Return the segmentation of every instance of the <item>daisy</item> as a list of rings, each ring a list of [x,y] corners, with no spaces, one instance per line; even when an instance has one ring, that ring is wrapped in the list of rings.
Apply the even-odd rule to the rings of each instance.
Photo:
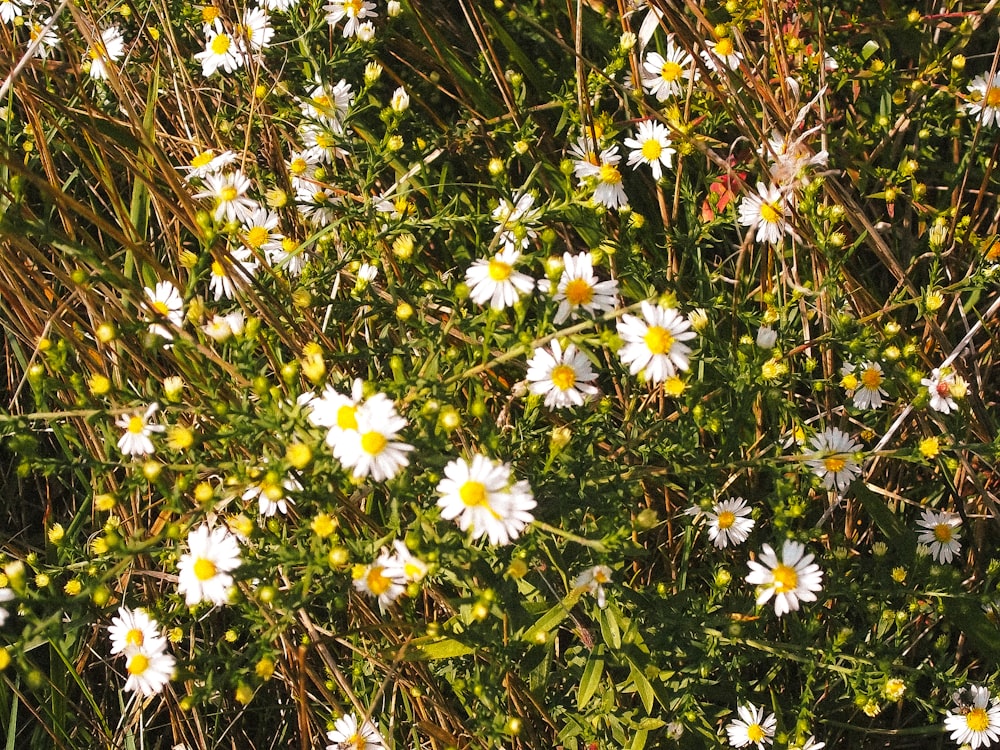
[[[815,736],[811,736],[800,746],[796,745],[790,746],[789,750],[822,750],[826,747],[825,742],[820,742],[815,739]]]
[[[461,530],[470,532],[472,540],[487,536],[491,544],[507,544],[519,536],[524,527],[534,519],[530,511],[537,505],[526,482],[518,482],[511,486],[511,468],[506,464],[492,461],[484,456],[475,454],[471,463],[461,458],[451,460],[444,469],[445,478],[440,481],[436,489],[440,496],[437,502],[443,518],[456,521]]]
[[[921,530],[917,540],[919,544],[927,545],[930,549],[931,554],[940,564],[949,564],[961,549],[960,535],[958,528],[962,522],[961,517],[957,514],[946,511],[936,512],[925,508],[916,524]]]
[[[179,167],[180,170],[188,172],[184,179],[189,182],[196,179],[203,179],[222,170],[237,160],[237,154],[231,150],[227,150],[217,155],[213,149],[208,149],[199,153],[191,160],[190,164]]]
[[[758,330],[755,339],[756,346],[761,349],[768,350],[775,348],[777,342],[778,334],[771,326],[761,325]]]
[[[610,209],[626,208],[629,203],[622,184],[622,176],[618,166],[621,157],[618,153],[618,146],[616,145],[602,151],[600,155],[600,162],[593,175],[596,179],[597,184],[594,190],[593,199],[596,203]]]
[[[233,172],[212,173],[205,177],[206,190],[195,194],[194,199],[211,199],[215,201],[214,220],[218,222],[238,222],[249,218],[257,207],[257,203],[246,195],[251,186],[251,182],[240,169]]]
[[[333,222],[337,217],[337,201],[329,188],[315,182],[300,181],[297,186],[295,199],[297,209],[300,215],[314,226],[325,226]]]
[[[648,52],[642,66],[650,76],[643,78],[642,86],[659,101],[665,101],[671,97],[681,95],[686,81],[696,78],[696,73],[691,56],[683,49],[675,44],[672,36],[667,38],[667,48],[665,56],[655,52]]]
[[[579,179],[579,185],[583,185],[587,177],[593,176],[599,172],[600,162],[597,149],[598,147],[589,133],[584,133],[570,147],[570,154],[573,158],[574,175]]]
[[[554,298],[560,304],[553,321],[558,326],[570,317],[576,319],[581,309],[593,314],[616,309],[618,284],[616,280],[599,281],[593,270],[593,259],[590,252],[584,252],[575,256],[565,252],[563,256],[563,271]]]
[[[617,325],[618,334],[625,342],[625,346],[618,352],[623,364],[629,365],[631,374],[635,375],[642,372],[645,380],[657,384],[676,374],[677,370],[688,370],[690,349],[684,342],[697,336],[690,328],[690,322],[674,309],[655,306],[645,301],[641,304],[642,318],[625,313]]]
[[[151,333],[169,341],[174,338],[171,328],[180,328],[183,323],[183,301],[177,288],[170,281],[161,281],[156,283],[155,288],[144,287],[144,292],[146,296],[147,318],[152,320],[149,327]],[[162,321],[169,324],[169,328],[160,323],[154,321]]]
[[[221,19],[216,18],[211,25],[206,26],[206,45],[203,51],[195,54],[194,59],[202,64],[203,77],[212,77],[220,67],[229,75],[245,65],[247,58],[243,40],[231,35],[224,30]]]
[[[385,741],[374,724],[366,719],[361,725],[353,714],[345,714],[335,721],[334,729],[328,732],[327,736],[331,743],[325,750],[386,750]]]
[[[267,10],[279,12],[287,12],[298,4],[299,0],[264,0],[262,4]]]
[[[932,409],[947,414],[958,410],[958,405],[955,400],[963,398],[967,392],[968,385],[966,381],[949,368],[943,372],[938,368],[933,368],[929,378],[923,378],[920,383],[926,387],[930,398],[929,404]]]
[[[744,196],[738,208],[738,220],[739,224],[756,230],[755,242],[766,242],[777,245],[785,234],[795,236],[794,231],[787,219],[790,215],[788,203],[779,188],[773,185],[767,186],[760,182],[757,186],[757,193]]]
[[[116,421],[116,425],[125,431],[116,444],[120,451],[127,456],[142,456],[154,453],[154,447],[150,438],[152,434],[162,432],[166,429],[163,425],[146,423],[159,408],[158,403],[151,403],[142,414],[122,414]]]
[[[300,108],[306,117],[339,128],[338,132],[342,132],[341,125],[353,101],[354,93],[351,85],[345,79],[341,79],[338,83],[332,86],[322,83],[316,85],[311,91],[307,99],[300,102]]]
[[[0,604],[11,601],[15,598],[13,590],[7,587],[0,588]],[[9,611],[0,605],[0,628],[4,625],[9,615]]]
[[[262,481],[249,485],[242,495],[242,499],[247,502],[257,500],[259,513],[265,517],[271,517],[277,514],[287,515],[289,503],[294,505],[294,500],[289,493],[302,491],[303,487],[297,479],[287,476],[280,479],[269,471]]]
[[[571,343],[563,352],[558,340],[552,340],[551,352],[543,348],[535,349],[533,356],[528,362],[527,378],[531,383],[529,390],[534,394],[544,396],[544,404],[551,409],[583,404],[586,399],[596,394],[599,390],[592,383],[597,377],[587,357]]]
[[[535,197],[529,193],[515,194],[512,202],[504,198],[492,213],[492,218],[498,223],[494,228],[494,234],[499,235],[498,242],[506,249],[525,249],[529,246],[531,241],[537,237],[537,233],[530,225],[537,220],[540,210],[532,208]]]
[[[141,608],[131,610],[125,606],[121,606],[108,629],[111,645],[110,653],[114,655],[122,653],[130,655],[140,650],[144,650],[148,653],[165,649],[166,641],[160,631],[157,621],[153,619]]]
[[[290,276],[300,276],[310,259],[309,255],[295,239],[283,236],[273,247],[269,242],[265,247],[268,261],[272,267],[284,269]]]
[[[514,267],[520,257],[520,252],[513,248],[505,248],[489,259],[478,259],[467,269],[465,281],[470,288],[470,297],[476,304],[484,304],[489,300],[491,308],[498,311],[515,304],[521,295],[529,293],[535,288],[535,281],[528,275],[515,271]]]
[[[402,567],[394,556],[383,550],[376,560],[367,566],[358,565],[353,573],[353,585],[357,591],[376,597],[381,611],[385,611],[404,593],[407,580]]]
[[[247,285],[250,280],[257,274],[258,264],[252,260],[252,252],[246,248],[240,248],[232,251],[224,263],[214,259],[210,267],[210,280],[209,285],[214,298],[217,302],[223,299],[233,299],[239,289]]]
[[[211,528],[205,523],[190,532],[187,539],[188,552],[182,555],[178,563],[178,593],[185,595],[187,607],[191,607],[203,601],[208,601],[215,605],[225,604],[235,584],[230,573],[241,565],[240,547],[236,538],[224,527]]]
[[[123,56],[125,48],[123,35],[116,25],[101,32],[100,41],[95,42],[87,49],[87,55],[91,61],[89,73],[92,79],[103,80],[108,79],[108,63],[116,62]]]
[[[849,363],[845,364],[841,369],[842,377],[841,383],[847,391],[848,396],[852,396],[854,408],[863,409],[878,409],[883,403],[883,397],[887,395],[881,387],[883,380],[883,372],[879,363],[871,361],[866,361],[857,367]]]
[[[35,52],[35,56],[42,59],[47,59],[52,50],[59,46],[59,38],[55,32],[55,24],[51,16],[37,20],[32,20],[28,22],[30,44],[38,43]]]
[[[951,732],[951,739],[960,745],[969,745],[975,750],[980,747],[990,747],[992,743],[1000,740],[1000,698],[991,698],[988,688],[981,686],[972,685],[956,694],[956,703],[961,704],[953,711],[949,711],[945,718],[945,729]]]
[[[132,692],[139,692],[146,698],[160,693],[174,675],[176,663],[174,657],[164,650],[154,650],[148,651],[142,648],[127,654],[126,667],[129,676],[124,686],[124,690]]]
[[[264,9],[257,7],[255,8],[246,8],[243,13],[241,26],[239,28],[251,48],[259,52],[269,46],[271,39],[275,33],[267,13]]]
[[[257,207],[243,220],[240,230],[241,239],[245,246],[255,251],[270,254],[276,250],[280,250],[283,237],[281,233],[275,231],[279,224],[279,218],[277,213],[262,207]]]
[[[714,71],[720,70],[723,66],[731,70],[738,70],[743,57],[741,53],[735,49],[734,40],[730,37],[723,37],[715,41],[705,41],[706,50],[702,52],[701,56],[708,68]]]
[[[604,584],[610,583],[612,572],[611,568],[605,565],[596,565],[589,568],[576,577],[573,584],[573,588],[581,590],[596,595],[599,608],[604,609],[606,606],[606,594],[604,588]]]
[[[327,12],[326,20],[332,28],[343,19],[347,19],[341,35],[346,38],[356,35],[363,36],[359,34],[365,19],[377,17],[377,13],[373,12],[376,7],[375,3],[364,0],[334,0],[324,7]]]
[[[624,145],[632,150],[629,155],[627,162],[630,167],[641,163],[650,166],[654,180],[659,180],[662,175],[662,167],[670,168],[672,164],[672,155],[677,151],[673,148],[668,129],[661,123],[651,119],[640,121],[635,132],[634,137],[625,139]]]
[[[15,18],[19,18],[23,15],[22,4],[22,0],[0,0],[0,21],[8,24],[13,23]]]
[[[393,552],[392,559],[393,565],[401,569],[406,582],[420,582],[427,574],[429,569],[427,564],[412,554],[403,541],[398,539],[393,542]]]
[[[745,541],[756,522],[750,516],[752,510],[743,498],[739,497],[714,503],[711,511],[705,512],[710,521],[709,537],[717,548],[724,548],[731,544],[735,546]]]
[[[805,548],[803,544],[790,540],[785,540],[780,561],[770,545],[764,544],[760,557],[762,562],[748,561],[750,572],[746,578],[746,582],[759,587],[756,605],[762,605],[774,597],[775,614],[780,617],[792,610],[798,610],[800,601],[816,601],[816,592],[821,590],[823,573],[815,563],[813,554],[805,554]]]
[[[738,707],[739,718],[732,721],[726,728],[730,745],[737,748],[756,743],[758,749],[762,749],[766,743],[771,745],[776,728],[776,718],[772,713],[764,718],[764,709],[750,704]]]
[[[964,106],[968,114],[977,118],[984,127],[1000,126],[1000,79],[986,74],[980,74],[969,83],[968,90],[970,95],[969,100]]]
[[[810,441],[815,450],[806,461],[815,474],[823,479],[824,486],[829,490],[836,487],[837,491],[843,493],[854,479],[862,472],[853,454],[861,449],[861,445],[857,443],[844,431],[834,427],[814,436]]]
[[[354,414],[356,426],[352,429],[342,430],[338,436],[331,430],[328,439],[334,455],[345,468],[352,469],[354,478],[370,476],[376,481],[391,479],[410,463],[407,454],[414,449],[412,445],[395,441],[398,434],[407,424],[406,420],[397,413],[394,404],[385,396],[381,399],[368,399]]]
[[[217,342],[223,343],[235,335],[240,335],[245,327],[245,317],[242,311],[238,310],[224,315],[213,314],[211,318],[202,328],[205,335]]]
[[[331,386],[327,385],[320,396],[310,392],[299,397],[299,403],[308,409],[306,416],[309,422],[315,426],[341,430],[357,430],[357,409],[364,399],[363,394],[363,381],[358,377],[353,382],[350,396],[342,394]],[[388,398],[381,394],[376,394],[382,398]]]

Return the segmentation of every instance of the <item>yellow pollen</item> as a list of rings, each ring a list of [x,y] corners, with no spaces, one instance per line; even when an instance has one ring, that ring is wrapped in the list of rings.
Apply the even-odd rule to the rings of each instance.
[[[307,169],[307,163],[304,158],[298,157],[293,160],[289,165],[289,169],[293,174],[300,175],[304,173]]]
[[[152,309],[156,312],[162,315],[168,315],[170,311],[168,307],[165,302],[161,301],[156,301],[151,304]]]
[[[934,527],[933,532],[935,539],[942,544],[946,544],[952,541],[953,535],[953,530],[951,524],[941,523]]]
[[[858,385],[858,379],[853,373],[849,373],[844,375],[841,381],[841,385],[846,389],[852,391],[856,389]]]
[[[219,198],[220,202],[231,202],[238,196],[238,190],[229,184],[220,191]]]
[[[720,530],[724,530],[729,528],[734,524],[736,517],[734,513],[730,511],[724,511],[718,515],[717,525]]]
[[[652,354],[656,355],[660,355],[668,353],[672,347],[674,342],[674,337],[669,331],[659,326],[650,326],[644,337],[644,341]]]
[[[196,578],[200,581],[206,581],[211,579],[216,576],[217,572],[216,565],[212,561],[205,558],[198,558],[193,565],[192,570]]]
[[[330,97],[324,94],[320,94],[322,95],[315,96],[312,100],[315,105],[321,108],[332,108],[332,102]]]
[[[343,5],[345,13],[350,17],[357,17],[360,13],[362,9],[362,0],[346,0]]]
[[[92,60],[96,60],[107,57],[106,47],[100,42],[95,42],[93,46],[87,51]]]
[[[772,572],[776,593],[784,593],[796,590],[798,580],[798,575],[793,567],[783,564],[778,564]]]
[[[213,6],[205,6],[201,12],[203,24],[211,24],[214,20],[220,16],[220,10]]]
[[[760,216],[764,221],[770,224],[778,223],[781,219],[783,212],[772,203],[762,203],[759,210]]]
[[[337,412],[336,421],[338,427],[345,430],[356,430],[358,425],[356,419],[356,407],[353,405],[344,405],[339,408]]]
[[[823,465],[827,472],[836,473],[842,471],[846,465],[846,460],[840,456],[833,456],[823,459]]]
[[[1000,87],[990,87],[986,92],[984,100],[987,107],[997,108],[1000,107]]]
[[[721,38],[716,44],[714,50],[716,55],[720,57],[725,57],[731,55],[734,50],[732,40],[728,38]]]
[[[393,581],[382,574],[384,567],[372,565],[366,577],[366,583],[370,592],[376,596],[383,594],[390,586]]]
[[[145,430],[145,422],[142,416],[135,415],[130,417],[127,429],[128,432],[134,434],[142,434]]]
[[[211,41],[210,48],[213,53],[217,55],[222,55],[226,53],[230,46],[230,37],[226,34],[219,34]]]
[[[513,269],[511,265],[492,258],[489,262],[488,271],[490,278],[495,281],[506,281],[510,276]]]
[[[317,190],[312,197],[314,204],[325,204],[328,200],[328,196],[326,192],[322,190]]]
[[[191,162],[191,166],[197,168],[206,166],[211,162],[214,157],[212,150],[208,150],[197,155]]]
[[[326,149],[330,148],[335,144],[331,134],[323,132],[318,132],[315,137],[316,145],[321,148]]]
[[[881,383],[882,377],[881,371],[873,367],[869,367],[861,374],[861,382],[866,389],[873,390],[878,389]]]
[[[384,450],[388,442],[385,436],[376,431],[370,431],[361,436],[361,447],[364,452],[373,455],[378,455]]]
[[[567,282],[564,293],[567,300],[573,305],[585,305],[592,301],[594,294],[593,288],[589,281],[581,278],[575,278]]]
[[[269,234],[268,230],[261,226],[254,226],[248,231],[245,239],[248,246],[255,249],[259,248],[267,241]]]
[[[661,78],[667,82],[675,82],[680,78],[683,72],[683,68],[678,63],[671,61],[666,61],[661,68]]]
[[[760,725],[755,723],[748,726],[747,731],[747,736],[750,742],[759,744],[765,738],[765,733],[763,729]]]
[[[974,732],[984,732],[989,728],[990,722],[987,712],[984,708],[976,707],[969,711],[965,718],[967,723],[968,729]]]
[[[141,653],[136,653],[127,661],[127,671],[133,675],[140,675],[148,669],[149,665],[149,661],[148,657]]]
[[[486,488],[481,482],[470,480],[464,483],[459,489],[459,496],[465,506],[472,507],[484,506],[488,504],[488,500]]]
[[[130,646],[142,646],[144,641],[144,636],[142,630],[136,628],[132,628],[126,633],[125,640],[126,644]]]
[[[576,374],[574,370],[571,366],[563,364],[552,369],[551,378],[554,386],[560,390],[565,391],[573,387],[576,380]]]
[[[656,139],[650,138],[643,143],[641,150],[642,155],[644,159],[650,162],[658,160],[660,158],[662,151],[662,146]]]
[[[224,267],[217,261],[213,261],[211,265],[211,272],[214,276],[221,277],[225,277],[226,273]]]
[[[600,166],[599,179],[601,183],[613,185],[618,184],[622,181],[622,177],[620,171],[615,165],[609,164],[604,164]]]

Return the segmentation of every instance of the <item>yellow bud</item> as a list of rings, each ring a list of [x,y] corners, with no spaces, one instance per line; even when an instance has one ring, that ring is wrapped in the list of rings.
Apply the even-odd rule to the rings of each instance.
[[[254,692],[252,688],[245,684],[240,683],[235,692],[235,697],[236,701],[243,705],[249,704],[252,700],[254,696]]]
[[[4,671],[10,664],[12,660],[9,652],[6,647],[0,647],[0,672]]]
[[[315,534],[321,538],[326,538],[333,534],[338,525],[337,520],[328,514],[321,512],[311,521],[310,528]]]
[[[98,341],[104,345],[116,339],[117,334],[115,327],[112,323],[105,322],[99,325],[95,331],[95,335]]]
[[[59,544],[64,538],[65,531],[62,525],[58,523],[54,523],[49,529],[47,534],[49,541],[53,544]]]
[[[286,458],[293,467],[300,470],[309,465],[313,457],[312,449],[306,444],[302,443],[292,443],[286,449]]]
[[[66,594],[70,596],[76,596],[80,594],[82,590],[82,582],[78,579],[75,578],[70,580],[65,584],[63,589]]]
[[[275,662],[266,656],[258,661],[255,667],[255,672],[259,678],[265,681],[271,679],[275,670]]]
[[[108,393],[111,387],[111,383],[109,379],[103,375],[99,374],[94,374],[88,381],[88,387],[91,394],[95,396],[102,396]]]

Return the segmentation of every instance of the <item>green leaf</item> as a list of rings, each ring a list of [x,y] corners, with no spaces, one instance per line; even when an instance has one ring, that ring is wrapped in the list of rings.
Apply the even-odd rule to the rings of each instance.
[[[582,590],[574,589],[557,604],[540,617],[532,627],[528,628],[522,636],[522,640],[533,643],[537,642],[540,635],[547,633],[561,623],[570,613],[571,608],[576,604],[582,594]]]
[[[603,656],[604,648],[603,644],[598,644],[592,653],[584,669],[578,691],[578,706],[581,711],[595,693],[603,675],[605,662]]]
[[[621,629],[619,625],[619,620],[623,615],[612,602],[609,606],[600,611],[599,620],[602,636],[605,642],[615,649],[621,649]]]
[[[642,750],[645,746],[648,736],[648,731],[644,729],[638,729],[635,734],[632,741],[629,746],[629,750]]]
[[[644,707],[647,713],[652,712],[655,695],[651,684],[641,669],[629,658],[630,676],[642,701]]]
[[[435,637],[428,636],[412,640],[406,657],[411,661],[422,660],[432,660],[453,658],[467,655],[473,653],[475,649],[454,639],[446,637]]]

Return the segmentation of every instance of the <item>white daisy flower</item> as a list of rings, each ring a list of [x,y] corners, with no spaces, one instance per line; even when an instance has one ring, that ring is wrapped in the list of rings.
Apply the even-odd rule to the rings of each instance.
[[[8,587],[0,588],[0,604],[11,601],[16,597],[12,589]],[[8,610],[0,605],[0,626],[2,628],[8,618],[9,614]]]
[[[332,86],[324,83],[317,84],[310,92],[307,99],[300,102],[300,108],[306,117],[334,128],[339,132],[343,132],[342,124],[353,101],[354,93],[351,84],[342,79]]]
[[[356,590],[376,598],[381,611],[388,609],[405,591],[407,580],[402,567],[394,556],[383,550],[374,562],[366,566],[358,565],[353,572],[353,585]]]
[[[920,383],[926,387],[930,398],[929,404],[931,408],[942,413],[948,414],[959,409],[956,400],[964,397],[967,393],[968,385],[966,381],[950,369],[943,372],[938,368],[933,368],[929,378],[923,378]]]
[[[282,233],[275,231],[279,225],[279,217],[277,213],[266,208],[258,206],[243,220],[240,231],[240,237],[245,246],[257,252],[263,252],[269,255],[281,249]]]
[[[832,427],[814,436],[810,441],[814,450],[806,462],[816,475],[822,478],[824,486],[830,491],[835,487],[838,492],[843,493],[854,479],[861,473],[861,468],[855,459],[853,454],[861,449],[861,445],[853,440],[848,434],[838,428]]]
[[[750,704],[738,707],[738,719],[734,719],[726,728],[730,745],[738,748],[753,744],[760,750],[767,744],[772,743],[776,728],[776,717],[772,714],[764,715],[764,709]]]
[[[917,524],[920,531],[917,541],[921,544],[928,546],[934,559],[941,564],[948,564],[960,553],[961,547],[959,527],[962,523],[961,517],[957,514],[946,511],[936,512],[929,509],[923,509]]]
[[[0,0],[0,19],[3,23],[12,24],[15,18],[19,18],[23,15],[22,0]]]
[[[592,176],[596,178],[596,186],[592,197],[595,202],[607,208],[612,209],[626,208],[628,204],[628,199],[623,187],[621,173],[617,165],[620,161],[617,144],[602,151],[600,155],[600,162]]]
[[[570,147],[570,154],[573,159],[574,167],[574,174],[578,179],[578,184],[583,185],[587,177],[592,177],[599,173],[600,161],[598,147],[590,133],[583,133]]]
[[[220,68],[230,75],[246,64],[247,58],[243,40],[236,37],[225,31],[220,18],[216,18],[211,25],[206,26],[206,45],[203,51],[195,54],[194,59],[202,64],[203,77],[211,77]]]
[[[945,718],[945,729],[951,733],[951,740],[961,745],[967,745],[976,750],[980,747],[989,747],[1000,739],[1000,699],[991,697],[988,688],[970,684],[955,701],[960,704],[956,710],[948,712]]]
[[[310,260],[310,256],[298,241],[289,237],[283,237],[274,245],[269,244],[264,247],[269,264],[275,268],[282,268],[291,276],[296,277],[300,275]]]
[[[555,325],[559,325],[569,318],[577,318],[581,309],[593,314],[616,309],[618,302],[617,296],[618,284],[616,280],[599,281],[593,270],[593,260],[590,252],[583,252],[575,256],[567,252],[563,256],[563,270],[553,299],[560,303],[553,320]]]
[[[124,55],[125,47],[123,35],[116,25],[101,32],[100,41],[95,42],[89,47],[86,53],[90,60],[90,68],[89,75],[95,80],[104,80],[108,78],[108,67],[109,63],[118,61]]]
[[[55,31],[55,25],[52,21],[52,16],[43,18],[30,20],[27,24],[29,31],[29,37],[30,43],[38,42],[35,52],[35,56],[42,59],[47,59],[52,51],[59,46],[60,41],[58,36]]]
[[[758,328],[755,340],[756,346],[762,349],[769,350],[775,348],[777,342],[778,334],[774,329],[769,326],[763,325]]]
[[[239,335],[243,332],[245,325],[245,317],[241,309],[224,315],[214,314],[202,328],[205,335],[217,342],[223,343],[235,335]]]
[[[334,729],[328,732],[327,736],[331,743],[327,746],[326,750],[385,750],[386,746],[385,741],[374,724],[366,719],[361,725],[353,714],[345,714],[335,721]]]
[[[879,363],[871,361],[865,361],[857,367],[849,363],[845,364],[841,369],[842,377],[841,383],[845,388],[849,396],[853,397],[853,405],[859,409],[878,409],[883,403],[883,399],[887,394],[881,387],[883,381],[883,372]]]
[[[161,281],[156,283],[154,288],[144,287],[144,293],[146,297],[147,318],[151,321],[149,327],[149,332],[171,342],[175,338],[171,329],[180,328],[183,324],[183,301],[179,291],[170,281]],[[157,321],[168,323],[168,327]]]
[[[643,63],[643,67],[649,77],[643,77],[642,86],[661,103],[672,97],[681,95],[687,82],[698,77],[691,57],[685,50],[674,43],[673,35],[667,38],[667,47],[665,56],[655,52],[648,52]]]
[[[532,208],[535,197],[529,193],[513,195],[513,201],[509,201],[504,197],[492,213],[492,218],[497,222],[493,233],[499,235],[499,242],[504,249],[521,250],[528,248],[531,241],[537,237],[537,232],[532,228],[531,224],[537,221],[540,211]]]
[[[342,34],[346,38],[357,35],[362,38],[367,34],[362,34],[362,24],[367,23],[364,19],[377,17],[377,13],[373,12],[376,7],[375,3],[364,0],[334,0],[324,7],[327,13],[326,20],[332,28],[342,20],[346,19]]]
[[[534,518],[530,511],[537,505],[526,482],[518,482],[511,486],[511,468],[506,464],[492,461],[484,456],[478,454],[473,456],[471,463],[461,458],[451,460],[444,469],[445,478],[440,481],[436,489],[440,496],[437,502],[443,518],[456,521],[460,529],[470,532],[472,540],[487,536],[491,544],[504,545],[513,541]]]
[[[825,742],[821,742],[816,740],[815,736],[810,736],[801,746],[796,744],[789,746],[789,750],[823,750],[826,746]]]
[[[282,12],[286,12],[298,5],[299,0],[263,0],[262,4],[268,11]]]
[[[521,295],[530,293],[535,288],[535,281],[528,275],[515,271],[514,267],[520,258],[520,252],[512,248],[505,248],[489,259],[477,259],[467,270],[465,280],[470,289],[470,297],[476,304],[484,304],[489,301],[491,308],[498,311],[515,304]]]
[[[410,99],[404,87],[401,86],[394,90],[390,100],[390,107],[393,112],[400,114],[406,111],[410,105]]]
[[[121,606],[108,629],[111,646],[110,654],[114,655],[122,653],[129,655],[143,649],[147,653],[166,649],[166,640],[160,631],[158,622],[149,616],[143,608],[131,609]]]
[[[412,582],[420,582],[427,574],[429,569],[427,564],[412,554],[407,547],[404,541],[398,539],[393,541],[393,553],[392,557],[394,564],[402,570],[404,578],[407,583]]]
[[[674,309],[655,306],[647,302],[641,302],[642,318],[626,313],[617,324],[617,332],[626,344],[618,353],[623,363],[629,366],[631,374],[635,375],[643,371],[645,380],[657,384],[676,374],[677,370],[687,371],[689,364],[691,349],[682,342],[695,338],[696,334],[690,330],[690,322]]]
[[[209,528],[208,524],[203,524],[190,532],[187,539],[188,552],[182,555],[178,563],[178,593],[185,596],[187,607],[193,607],[204,600],[216,605],[225,605],[234,586],[233,577],[229,574],[241,565],[239,541],[224,527]]]
[[[407,424],[406,420],[397,413],[394,404],[384,396],[380,399],[370,398],[357,408],[354,415],[356,426],[336,433],[331,429],[327,439],[335,456],[345,468],[352,469],[354,478],[370,476],[376,481],[391,479],[410,463],[406,454],[413,450],[413,446],[394,439]]]
[[[582,590],[596,595],[599,608],[604,609],[607,603],[604,585],[611,583],[612,569],[605,565],[596,565],[580,573],[573,582],[573,588]]]
[[[292,476],[279,477],[271,472],[268,472],[261,481],[250,484],[242,494],[242,499],[247,502],[257,501],[259,514],[265,517],[272,517],[279,513],[287,516],[289,504],[296,504],[290,493],[301,492],[303,488],[300,482]]]
[[[275,32],[270,24],[270,20],[266,11],[259,7],[252,8],[248,7],[243,12],[241,29],[251,49],[260,51],[268,47]]]
[[[821,591],[823,573],[817,565],[812,554],[805,554],[805,548],[803,544],[787,539],[783,545],[780,561],[773,549],[767,544],[763,545],[760,557],[761,562],[748,561],[750,572],[746,578],[747,582],[758,587],[757,606],[763,605],[773,597],[776,616],[780,617],[789,612],[798,610],[800,601],[812,602],[816,600],[816,592]]]
[[[120,451],[127,456],[144,456],[154,453],[154,448],[151,437],[154,433],[162,433],[166,428],[159,424],[149,424],[148,420],[154,415],[160,406],[156,403],[151,403],[142,414],[120,415],[116,421],[116,425],[125,431],[116,444]]]
[[[259,265],[253,258],[252,253],[248,248],[239,248],[231,251],[228,257],[223,262],[214,259],[210,267],[210,278],[209,285],[215,301],[220,301],[224,299],[234,299],[237,291],[249,285],[251,279],[255,278]]]
[[[736,50],[733,39],[727,36],[714,41],[708,40],[704,42],[706,49],[700,54],[709,70],[718,71],[724,67],[734,71],[738,70],[743,57],[741,53]]]
[[[557,339],[551,342],[551,352],[543,348],[537,348],[528,363],[527,378],[531,384],[529,388],[531,393],[544,396],[544,404],[550,409],[582,405],[587,398],[597,394],[598,390],[593,383],[597,375],[592,369],[589,359],[571,343],[563,351]]]
[[[210,175],[219,172],[236,161],[238,157],[234,151],[227,150],[219,154],[215,153],[214,149],[207,149],[196,155],[188,165],[184,165],[178,168],[186,173],[185,180],[189,182],[196,179],[203,179]]]
[[[215,222],[239,222],[249,218],[258,205],[253,199],[247,197],[247,193],[251,186],[251,182],[240,169],[233,172],[221,172],[211,173],[205,176],[206,190],[195,194],[194,199],[211,199],[215,202],[214,217]]]
[[[672,168],[672,155],[677,152],[672,146],[668,129],[660,122],[647,118],[639,123],[633,137],[624,139],[624,146],[631,149],[627,162],[630,167],[641,163],[649,166],[654,180],[659,180],[662,175],[662,167]]]
[[[161,692],[174,675],[176,663],[174,657],[164,650],[156,650],[148,651],[143,648],[127,653],[126,668],[129,675],[123,689],[130,692],[139,692],[145,697],[150,697]]]
[[[746,540],[755,523],[754,519],[749,517],[752,510],[746,501],[741,497],[721,501],[714,504],[711,511],[705,513],[710,522],[709,529],[709,537],[717,548],[724,548],[731,544],[735,546],[740,544]]]
[[[979,120],[983,127],[1000,127],[1000,77],[992,76],[988,74],[980,74],[973,79],[968,86],[969,100],[964,106],[968,114]]]
[[[788,220],[790,213],[788,202],[779,188],[773,185],[767,186],[759,182],[757,186],[757,193],[744,196],[738,208],[738,220],[739,224],[756,230],[755,241],[778,244],[785,234],[795,236],[794,230]]]

